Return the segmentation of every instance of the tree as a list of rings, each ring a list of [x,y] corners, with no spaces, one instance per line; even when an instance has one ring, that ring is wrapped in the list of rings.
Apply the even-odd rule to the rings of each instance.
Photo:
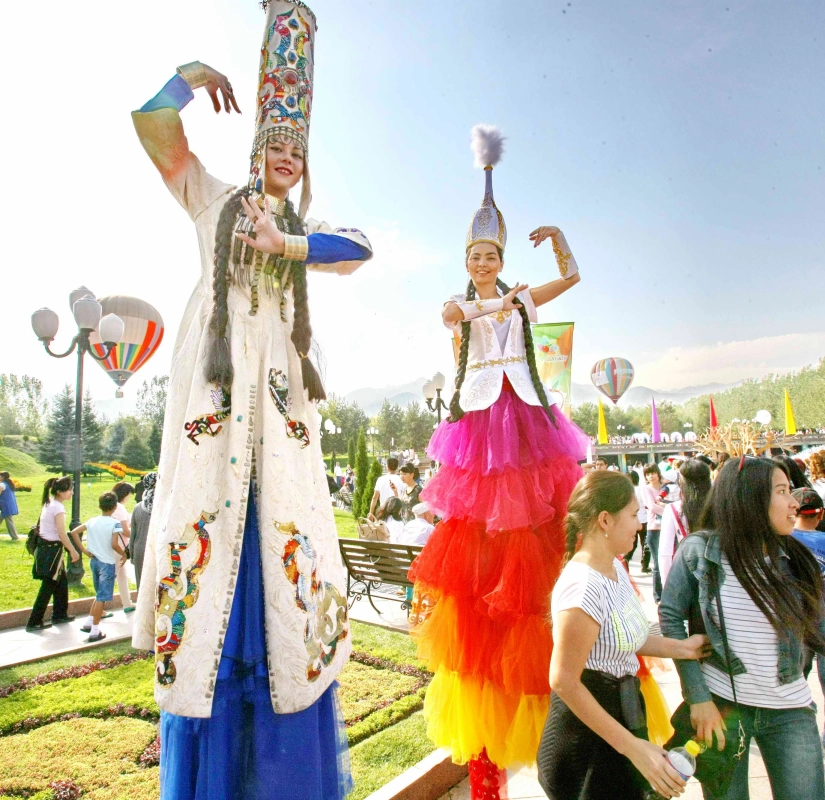
[[[368,461],[366,439],[364,428],[359,431],[358,438],[355,462],[355,488],[353,500],[353,515],[357,518],[364,516],[364,500],[367,489],[368,473]],[[369,499],[367,496],[366,501],[367,504],[366,511],[369,507]]]
[[[403,416],[402,441],[406,447],[411,447],[417,450],[424,450],[427,446],[432,435],[433,427],[436,422],[436,416],[428,411],[424,410],[418,402],[412,400],[408,405]]]
[[[13,374],[0,374],[0,433],[21,434],[38,437],[43,434],[46,417],[49,411],[49,403],[43,396],[42,383],[39,379],[26,375],[19,377]]]
[[[378,438],[379,446],[385,451],[401,447],[404,427],[404,413],[399,405],[390,404],[389,400],[385,399],[379,412],[374,420],[374,424],[379,430]]]
[[[348,466],[354,468],[356,460],[356,436],[350,436],[348,442]]]
[[[142,470],[149,469],[155,465],[151,451],[148,445],[143,438],[135,434],[130,434],[124,443],[118,460],[130,467]]]
[[[154,465],[158,465],[160,460],[160,456],[162,440],[161,433],[157,426],[153,424],[149,435],[148,444],[150,450],[152,454]]]
[[[362,516],[365,516],[369,511],[370,506],[375,490],[376,484],[379,478],[383,473],[383,468],[381,464],[377,459],[373,459],[368,472],[367,481],[367,490],[362,498]]]
[[[121,457],[121,453],[127,436],[127,428],[124,418],[120,417],[109,427],[106,444],[105,451],[107,461],[117,460]],[[131,464],[127,465],[137,467],[137,465]]]
[[[596,404],[592,403],[583,403],[572,408],[572,421],[578,425],[584,432],[590,436],[596,436],[598,432],[598,409]]]
[[[71,387],[67,384],[60,393],[53,399],[44,434],[40,441],[39,450],[39,460],[54,470],[69,473],[74,471],[74,446],[75,440],[74,399]]]
[[[352,437],[356,437],[360,428],[367,427],[369,420],[361,407],[354,403],[348,403],[332,393],[327,400],[320,403],[318,408],[319,412],[324,419],[329,418],[341,429],[341,433],[333,436],[324,436],[322,440],[322,451],[327,454],[333,450],[340,452],[342,443],[347,441]]]
[[[90,391],[87,389],[83,402],[82,413],[82,438],[83,462],[98,462],[103,454],[103,441],[104,429],[97,417]]]
[[[148,426],[153,426],[157,429],[159,442],[162,437],[168,388],[169,375],[153,376],[149,382],[145,381],[138,392],[137,405],[137,414],[142,423]],[[159,458],[160,447],[158,442],[157,452]]]

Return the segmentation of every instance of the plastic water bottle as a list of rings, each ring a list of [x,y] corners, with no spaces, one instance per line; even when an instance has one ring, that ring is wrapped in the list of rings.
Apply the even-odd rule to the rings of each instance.
[[[679,774],[682,778],[686,781],[695,774],[696,768],[696,757],[706,751],[707,747],[703,742],[701,743],[694,740],[690,740],[682,747],[678,747],[671,749],[668,753],[668,760],[670,764]],[[651,788],[645,795],[645,800],[662,800],[662,796]]]

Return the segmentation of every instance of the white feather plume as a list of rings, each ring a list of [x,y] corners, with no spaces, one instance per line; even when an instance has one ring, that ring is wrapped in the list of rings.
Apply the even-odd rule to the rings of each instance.
[[[475,167],[482,168],[489,166],[493,167],[497,165],[503,155],[505,138],[500,129],[493,125],[479,124],[473,127],[472,132],[471,148],[475,157]]]

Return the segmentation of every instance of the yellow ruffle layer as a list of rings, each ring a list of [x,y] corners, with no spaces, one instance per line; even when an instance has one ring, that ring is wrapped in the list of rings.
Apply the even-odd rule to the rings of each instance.
[[[437,746],[450,749],[454,763],[462,764],[478,756],[485,748],[490,759],[500,768],[509,768],[515,765],[531,765],[535,762],[540,739],[549,709],[549,695],[509,695],[491,682],[462,676],[455,672],[438,669],[427,691],[424,710],[428,723],[428,736]]]

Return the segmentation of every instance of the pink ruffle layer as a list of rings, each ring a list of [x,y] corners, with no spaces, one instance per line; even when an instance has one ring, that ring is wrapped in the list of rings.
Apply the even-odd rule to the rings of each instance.
[[[535,466],[554,459],[566,457],[577,462],[585,459],[589,440],[586,434],[558,410],[554,409],[555,425],[542,407],[525,404],[506,384],[499,398],[489,409],[467,412],[456,424],[444,420],[434,432],[427,450],[428,456],[439,463],[485,476]]]
[[[489,535],[497,531],[535,528],[556,518],[559,524],[566,512],[567,500],[582,474],[577,462],[585,458],[589,438],[560,412],[556,412],[556,427],[542,408],[525,404],[510,390],[505,389],[496,403],[489,409],[469,412],[456,423],[442,422],[431,439],[427,454],[442,465],[421,494],[434,512],[446,519],[462,519],[483,524]]]

